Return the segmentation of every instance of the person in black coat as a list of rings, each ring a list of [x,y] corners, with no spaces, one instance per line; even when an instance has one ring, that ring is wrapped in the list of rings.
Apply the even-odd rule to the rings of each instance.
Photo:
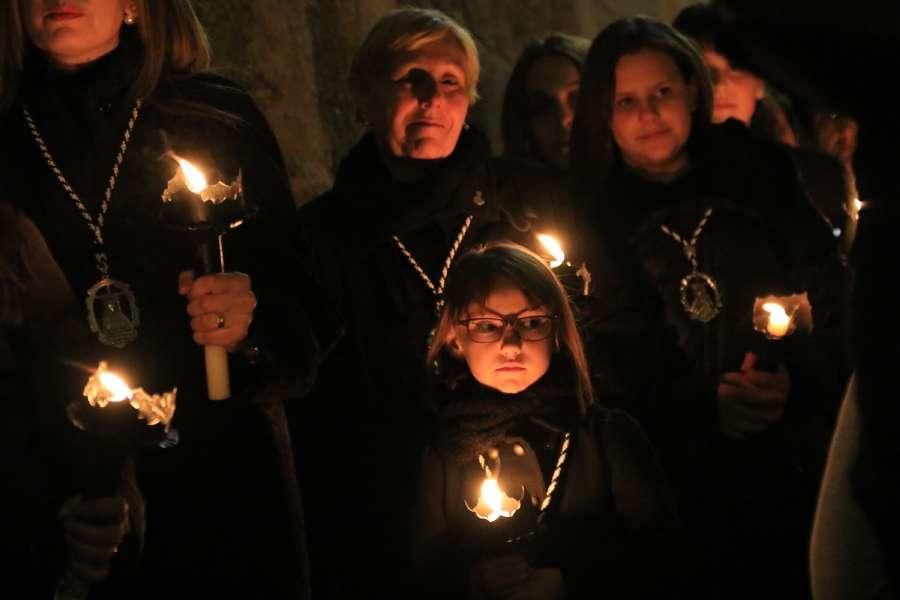
[[[454,266],[449,278],[445,304],[427,360],[436,370],[428,400],[434,415],[430,438],[424,457],[412,538],[418,592],[436,598],[629,598],[678,597],[682,566],[674,505],[654,452],[639,426],[623,411],[611,411],[596,404],[582,344],[567,294],[545,260],[523,247],[508,243],[493,243],[466,253]],[[493,504],[485,486],[492,486],[507,503]]]
[[[895,253],[900,188],[894,151],[900,131],[900,123],[894,101],[880,91],[886,73],[895,73],[900,66],[897,38],[900,9],[896,4],[867,1],[855,3],[853,12],[802,1],[786,5],[763,1],[717,0],[712,4],[725,16],[734,55],[749,68],[764,74],[811,106],[825,106],[858,122],[858,147],[852,161],[858,189],[866,205],[859,213],[858,233],[851,253],[853,276],[851,341],[854,363],[856,388],[846,402],[856,401],[860,419],[859,450],[856,462],[848,466],[852,487],[852,499],[863,512],[877,538],[881,560],[891,588],[900,590],[900,521],[896,508],[900,500],[900,480],[894,475],[900,466],[900,412],[892,397],[898,354],[896,341],[900,335],[897,287],[892,285],[898,275]],[[840,553],[843,549],[826,547],[815,550]],[[837,529],[843,526],[839,521],[821,525]]]
[[[583,195],[583,215],[598,250],[609,256],[616,275],[595,286],[593,336],[606,355],[595,360],[620,393],[622,403],[645,427],[671,477],[686,521],[706,557],[706,581],[725,597],[758,593],[768,585],[757,573],[778,574],[791,594],[808,594],[804,558],[815,491],[828,437],[847,372],[842,351],[842,269],[831,233],[801,191],[791,159],[772,144],[756,141],[737,123],[710,125],[711,95],[707,72],[693,45],[663,22],[638,16],[615,22],[596,37],[586,63],[573,141],[575,174]],[[753,324],[755,298],[808,292],[814,324],[811,334],[795,333],[772,346]]]
[[[137,457],[137,479],[148,504],[145,546],[135,569],[118,569],[95,593],[123,596],[154,595],[178,577],[187,590],[281,597],[304,596],[305,578],[301,521],[288,442],[280,405],[286,396],[299,394],[317,351],[298,298],[306,272],[293,226],[295,209],[277,142],[258,108],[245,92],[229,81],[204,73],[210,62],[204,33],[188,0],[118,2],[109,0],[63,6],[36,1],[9,3],[3,10],[4,47],[0,118],[3,194],[36,224],[78,300],[72,315],[85,335],[59,348],[60,357],[92,369],[100,357],[125,374],[131,384],[155,393],[179,388],[170,448],[153,448]],[[245,202],[258,206],[258,214],[225,237],[226,273],[194,277],[195,245],[186,235],[162,226],[162,193],[179,168],[173,154],[192,161],[212,181],[242,179]],[[129,294],[122,295],[117,311],[96,318],[116,325],[104,332],[126,332],[115,347],[87,333],[86,304],[91,304],[90,288],[107,276],[129,285],[140,315],[129,309]],[[80,396],[88,375],[83,371],[50,365],[57,376],[39,378],[31,395],[61,427],[70,426],[60,409]],[[232,398],[222,402],[207,401],[201,346],[221,346],[231,352]],[[59,477],[61,499],[77,493],[80,483]]]
[[[351,85],[369,130],[340,163],[333,188],[299,210],[301,224],[313,247],[319,289],[338,315],[338,320],[314,319],[321,349],[332,349],[323,362],[311,398],[291,413],[305,498],[309,512],[320,515],[311,534],[312,558],[320,593],[343,597],[366,596],[389,580],[404,581],[405,559],[409,509],[413,498],[424,420],[421,391],[425,374],[421,358],[429,343],[447,270],[457,255],[479,241],[496,237],[533,237],[527,199],[553,204],[558,194],[536,167],[492,159],[486,137],[466,122],[469,106],[475,101],[479,67],[477,50],[469,32],[439,11],[412,8],[389,12],[372,28],[357,53],[351,72]],[[336,477],[343,464],[356,465],[351,473]]]

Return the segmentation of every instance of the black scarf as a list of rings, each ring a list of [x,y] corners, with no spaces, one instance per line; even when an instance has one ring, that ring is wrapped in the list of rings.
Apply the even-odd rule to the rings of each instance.
[[[482,385],[469,376],[452,390],[443,387],[436,394],[437,399],[433,423],[435,446],[442,455],[458,463],[465,463],[514,437],[514,430],[530,419],[536,419],[557,424],[570,422],[575,411],[575,398],[574,387],[563,384],[553,368],[544,377],[524,391],[517,394],[505,394]]]

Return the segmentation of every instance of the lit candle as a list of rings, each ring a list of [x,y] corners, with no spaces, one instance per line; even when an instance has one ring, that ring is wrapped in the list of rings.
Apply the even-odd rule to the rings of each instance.
[[[768,321],[766,327],[766,332],[770,337],[778,339],[784,337],[789,331],[791,323],[791,317],[785,312],[784,307],[777,303],[773,302],[769,302],[764,304],[762,308],[769,314]]]
[[[177,389],[161,394],[149,394],[142,388],[131,388],[121,376],[109,370],[106,362],[100,362],[97,370],[89,379],[84,389],[83,394],[91,407],[105,409],[108,405],[121,406],[129,405],[137,412],[125,418],[130,419],[140,418],[146,421],[148,426],[162,424],[167,431],[174,414]]]
[[[215,212],[215,207],[230,199],[235,199],[241,197],[242,185],[240,174],[233,184],[217,183],[209,186],[207,178],[202,171],[189,161],[172,153],[172,158],[178,163],[179,168],[162,196],[165,203],[180,200],[181,208],[191,216],[181,218],[199,229],[205,225],[223,218]],[[206,345],[204,351],[208,396],[212,400],[225,400],[231,396],[228,354],[224,347]],[[204,244],[205,262],[212,263],[215,259],[210,244]],[[216,236],[219,246],[218,255],[220,262],[224,255],[221,244],[221,234]],[[213,271],[211,263],[208,267],[208,272]],[[219,265],[219,270],[224,270],[224,265]],[[227,222],[231,217],[223,217]],[[191,194],[184,194],[185,189]]]
[[[536,235],[538,240],[551,256],[551,259],[549,265],[552,270],[562,265],[565,261],[565,254],[559,241],[549,234],[540,233]]]
[[[486,464],[483,456],[479,455],[479,462],[486,476],[480,488],[480,492],[477,504],[473,507],[466,505],[468,509],[481,519],[493,522],[502,517],[507,518],[512,517],[521,506],[520,500],[510,497],[500,488],[497,478]],[[495,450],[494,455],[499,457]]]

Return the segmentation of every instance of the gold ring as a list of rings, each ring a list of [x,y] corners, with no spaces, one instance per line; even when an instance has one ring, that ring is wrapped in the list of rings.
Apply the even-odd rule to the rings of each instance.
[[[225,327],[225,316],[222,314],[217,314],[216,317],[217,319],[216,324],[216,328],[221,329]]]

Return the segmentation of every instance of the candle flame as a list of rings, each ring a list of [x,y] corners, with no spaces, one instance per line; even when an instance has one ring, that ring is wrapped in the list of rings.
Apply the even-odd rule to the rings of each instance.
[[[208,184],[206,178],[200,170],[188,161],[175,155],[175,160],[179,163],[186,185],[191,192],[198,194],[207,188]]]
[[[549,253],[551,255],[552,259],[549,265],[551,269],[558,267],[564,263],[565,259],[565,254],[560,244],[557,239],[550,235],[541,233],[536,236],[538,240]]]
[[[770,314],[770,319],[773,318],[779,319],[788,318],[788,316],[783,306],[775,302],[768,302],[763,304],[762,309]]]
[[[497,479],[490,477],[486,477],[481,487],[478,502],[475,507],[468,507],[471,512],[475,513],[478,518],[493,522],[502,517],[512,517],[522,505],[520,501],[506,495],[500,488]]]
[[[786,312],[783,306],[775,302],[768,302],[762,305],[763,310],[769,313],[769,318],[766,327],[767,334],[773,338],[781,338],[788,334],[790,329],[791,317]]]
[[[124,381],[124,380],[110,371],[104,371],[98,374],[100,382],[112,395],[108,400],[111,402],[120,402],[131,398],[132,392],[128,385]]]

